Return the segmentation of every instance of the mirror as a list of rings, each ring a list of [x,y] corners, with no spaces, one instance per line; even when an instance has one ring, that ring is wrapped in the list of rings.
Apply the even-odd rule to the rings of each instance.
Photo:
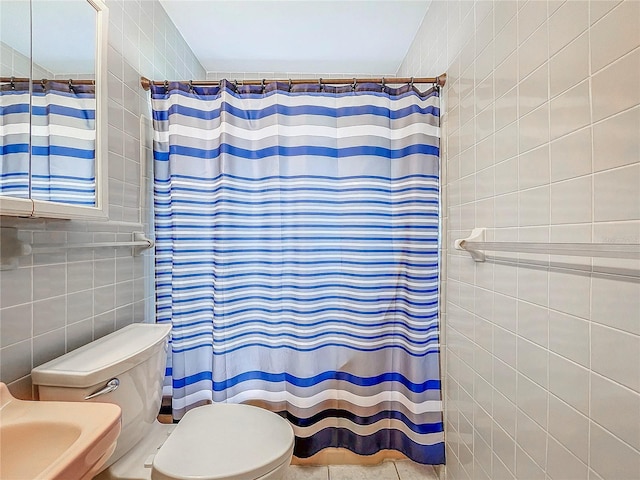
[[[24,56],[31,55],[30,74],[3,66],[2,77],[3,108],[6,113],[13,109],[24,110],[24,97],[29,99],[27,159],[24,158],[24,137],[16,137],[13,130],[24,136],[25,124],[25,115],[3,115],[3,129],[0,133],[3,145],[0,170],[5,181],[0,186],[0,195],[32,199],[32,216],[64,218],[106,218],[106,187],[107,177],[105,152],[106,106],[105,87],[106,9],[100,0],[1,0],[2,44],[7,53],[19,52]],[[18,23],[31,26],[31,32],[17,31],[13,27]],[[31,17],[29,21],[29,4],[31,8]],[[15,105],[18,100],[22,102],[19,107]],[[26,16],[26,21],[16,21]],[[12,27],[5,28],[5,21]]]
[[[26,199],[30,198],[29,184],[30,112],[30,85],[29,81],[31,68],[30,59],[31,44],[30,39],[30,7],[29,2],[17,0],[0,1],[0,92],[0,195],[9,196]],[[20,80],[10,81],[12,77]]]

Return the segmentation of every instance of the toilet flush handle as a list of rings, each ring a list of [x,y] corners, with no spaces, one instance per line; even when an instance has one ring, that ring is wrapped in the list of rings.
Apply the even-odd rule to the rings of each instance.
[[[104,387],[85,397],[85,400],[89,400],[99,396],[107,394],[115,391],[118,387],[120,383],[118,378],[114,378],[109,380]]]

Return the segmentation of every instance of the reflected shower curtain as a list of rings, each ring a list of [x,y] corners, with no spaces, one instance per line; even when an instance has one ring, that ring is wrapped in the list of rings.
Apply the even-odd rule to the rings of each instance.
[[[22,198],[29,198],[29,166],[30,98],[29,83],[24,81],[0,85],[0,195],[6,195]]]
[[[95,119],[96,110],[95,89],[93,85],[69,85],[67,81],[53,81],[44,83],[34,82],[33,87],[32,124],[32,165],[31,184],[32,198],[84,206],[95,206],[95,150],[96,146]]]
[[[374,84],[340,87],[275,84],[237,87],[225,81],[218,87],[191,87],[177,83],[152,88],[154,124],[157,320],[173,326],[165,392],[173,395],[174,417],[206,401],[255,404],[279,413],[291,421],[296,435],[295,456],[308,457],[327,447],[343,447],[366,456],[385,449],[399,450],[417,462],[438,464],[445,462],[439,368],[438,303],[439,96],[436,89],[422,94],[408,85],[396,90]]]

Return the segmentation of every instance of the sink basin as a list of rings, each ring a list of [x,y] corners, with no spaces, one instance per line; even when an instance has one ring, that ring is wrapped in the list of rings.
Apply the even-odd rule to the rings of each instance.
[[[90,479],[100,470],[114,450],[121,427],[121,410],[117,405],[104,403],[89,403],[46,401],[25,401],[14,398],[4,383],[0,383],[0,478],[8,480],[29,480],[44,479],[51,480]]]

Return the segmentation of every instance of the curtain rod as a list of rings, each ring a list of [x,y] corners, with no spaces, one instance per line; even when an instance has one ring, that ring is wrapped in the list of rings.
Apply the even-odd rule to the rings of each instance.
[[[321,78],[311,79],[278,79],[245,80],[237,81],[238,85],[261,85],[274,82],[283,83],[288,83],[292,85],[318,83],[322,85],[345,85],[363,83],[398,84],[402,84],[407,83],[411,85],[416,84],[436,84],[439,86],[444,86],[446,82],[446,72],[436,77],[392,77],[388,78],[384,77],[378,78],[331,78],[325,79]],[[149,90],[152,85],[165,85],[169,81],[152,81],[145,77],[141,77],[141,85],[145,90]],[[220,84],[220,80],[205,80],[201,81],[180,82],[192,85],[205,86],[216,86]]]
[[[91,79],[76,80],[74,79],[48,79],[45,78],[41,79],[33,79],[31,83],[45,83],[50,82],[67,83],[70,81],[75,85],[95,85],[95,80]],[[29,82],[31,79],[24,77],[0,77],[0,83],[7,83],[11,84],[17,82]]]

